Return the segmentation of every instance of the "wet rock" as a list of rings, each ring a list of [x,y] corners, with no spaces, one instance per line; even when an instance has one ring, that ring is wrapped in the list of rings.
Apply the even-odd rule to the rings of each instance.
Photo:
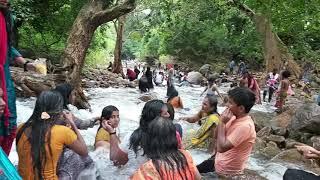
[[[198,72],[192,71],[193,72],[189,72],[187,77],[187,81],[192,84],[200,84],[203,78],[202,74]]]
[[[204,64],[199,70],[199,71],[203,76],[209,73],[210,73],[210,72],[212,68],[212,66],[208,64]]]
[[[288,132],[286,128],[278,127],[274,128],[273,129],[273,134],[286,137],[288,134]]]
[[[156,95],[152,94],[144,94],[137,99],[139,99],[144,102],[147,102],[154,99],[157,99]]]
[[[268,142],[265,148],[261,150],[259,154],[260,154],[264,156],[269,159],[273,158],[275,156],[281,152],[281,150],[280,150],[275,142],[269,141],[271,142]]]
[[[309,103],[303,105],[298,109],[297,110],[291,121],[290,125],[288,127],[289,133],[290,131],[290,136],[291,136],[299,132],[311,133],[313,134],[320,135],[320,106],[317,105],[313,103]]]
[[[298,108],[298,106],[290,106],[290,108],[286,108],[282,113],[274,117],[271,121],[272,124],[277,127],[281,127],[286,128],[290,125],[292,117],[293,117],[295,113]]]
[[[97,81],[89,80],[91,81],[86,81],[86,87],[91,88],[95,86],[96,82]]]
[[[267,142],[268,141],[271,141],[277,143],[275,144],[279,145],[285,142],[285,138],[283,136],[275,135],[272,134],[266,137]]]
[[[234,176],[230,177],[221,177],[218,179],[234,180],[268,180],[257,173],[259,172],[253,171],[254,170],[245,169],[243,174],[241,175]]]
[[[262,138],[258,137],[257,137],[255,141],[254,147],[253,148],[253,152],[258,152],[266,147],[266,143],[267,144]]]
[[[286,162],[295,164],[299,164],[307,159],[304,159],[302,155],[298,152],[296,148],[292,148],[294,149],[290,149],[283,151],[275,156],[275,157],[270,160],[273,162]]]
[[[300,144],[300,143],[292,139],[289,138],[285,140],[285,147],[286,149],[295,148],[295,145]]]
[[[320,136],[313,136],[311,139],[311,141],[313,145],[314,148],[319,150],[320,148]]]
[[[256,131],[258,131],[264,127],[269,126],[270,126],[270,122],[276,115],[275,113],[271,113],[256,111],[252,111],[250,114],[255,124]]]
[[[262,137],[269,136],[271,133],[271,129],[272,131],[271,127],[266,127],[262,128],[257,134],[256,133],[257,137]]]

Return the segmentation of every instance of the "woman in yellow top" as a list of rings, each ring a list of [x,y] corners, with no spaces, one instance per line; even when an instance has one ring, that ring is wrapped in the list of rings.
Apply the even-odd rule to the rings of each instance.
[[[219,117],[219,115],[217,111],[217,106],[218,102],[216,97],[212,96],[206,96],[203,101],[201,111],[197,114],[191,117],[185,117],[180,119],[183,120],[190,122],[188,123],[193,123],[198,122],[201,127],[194,133],[192,133],[192,136],[190,140],[187,140],[186,145],[185,144],[186,149],[198,147],[205,148],[207,148],[209,152],[213,152],[214,148],[214,139],[215,129],[219,122],[220,122]]]
[[[68,112],[63,112],[63,98],[58,92],[50,91],[43,91],[37,99],[33,113],[27,122],[21,125],[18,129],[16,142],[19,159],[18,168],[20,174],[24,180],[47,179],[54,180],[58,180],[57,171],[57,164],[60,156],[63,150],[63,147],[66,146],[78,154],[84,157],[88,155],[88,151],[84,141],[73,121],[73,115]],[[60,125],[55,125],[55,122],[60,119],[65,119],[72,128]]]
[[[109,143],[110,139],[110,135],[103,127],[103,123],[106,122],[112,127],[115,129],[118,127],[120,119],[119,116],[119,110],[114,106],[110,105],[108,106],[107,106],[103,109],[100,122],[100,126],[98,129],[97,134],[95,140],[95,149],[97,149],[101,147],[108,149],[110,148],[110,144]]]

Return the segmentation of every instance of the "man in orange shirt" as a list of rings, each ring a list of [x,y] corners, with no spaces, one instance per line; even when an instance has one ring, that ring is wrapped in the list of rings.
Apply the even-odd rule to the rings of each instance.
[[[211,163],[212,170],[210,171],[215,171],[218,175],[223,176],[232,176],[242,174],[245,167],[245,164],[248,159],[255,141],[256,135],[254,123],[250,116],[248,114],[255,103],[255,94],[247,88],[236,88],[229,91],[228,94],[229,98],[228,99],[227,108],[222,114],[220,118],[221,122],[217,127],[217,137],[216,148],[217,152],[214,158],[211,158]],[[208,161],[198,165],[199,173],[208,172],[208,169],[203,168],[205,164],[209,165],[209,161]],[[199,168],[203,171],[201,172]]]

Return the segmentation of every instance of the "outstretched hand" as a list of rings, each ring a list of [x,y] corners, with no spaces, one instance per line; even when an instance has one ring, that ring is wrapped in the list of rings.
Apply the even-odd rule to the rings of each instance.
[[[309,159],[320,158],[318,154],[318,151],[314,148],[310,146],[306,145],[298,145],[294,146],[296,147],[298,151],[302,153],[305,158]]]

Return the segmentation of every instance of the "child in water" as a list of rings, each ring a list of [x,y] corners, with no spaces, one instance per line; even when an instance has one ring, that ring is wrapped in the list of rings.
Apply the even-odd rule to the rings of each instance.
[[[97,149],[101,147],[104,148],[109,149],[110,145],[109,143],[110,139],[110,135],[103,127],[103,123],[107,123],[108,124],[115,129],[118,128],[120,120],[119,115],[119,110],[114,106],[111,105],[107,106],[103,109],[101,117],[100,126],[98,129],[95,139],[95,149]]]

